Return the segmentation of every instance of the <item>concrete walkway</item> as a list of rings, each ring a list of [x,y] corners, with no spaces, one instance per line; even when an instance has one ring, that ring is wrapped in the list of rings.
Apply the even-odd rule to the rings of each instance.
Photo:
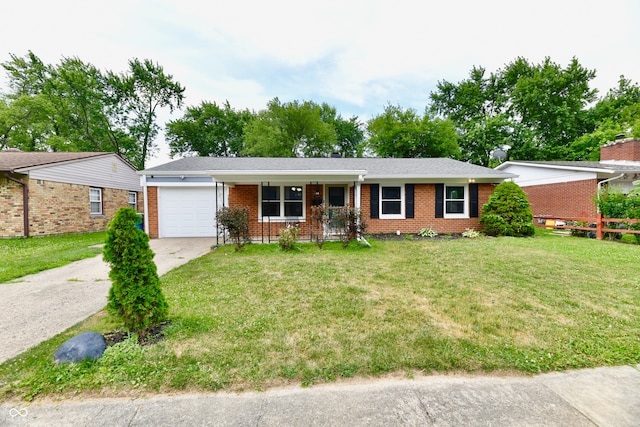
[[[100,255],[95,257],[75,262],[66,266],[23,277],[15,282],[0,285],[0,346],[0,363],[16,356],[29,348],[58,334],[102,309],[106,306],[108,293],[111,283],[108,277],[109,268]],[[160,276],[178,266],[207,253],[215,242],[215,238],[170,238],[150,240],[150,245],[155,254],[154,260]]]
[[[13,406],[0,403],[0,425],[5,426],[224,426],[487,426],[640,426],[640,372],[636,367],[624,366],[548,374],[535,377],[474,377],[434,376],[408,380],[382,380],[359,384],[335,384],[305,388],[270,390],[261,393],[166,395],[135,399],[105,399]]]

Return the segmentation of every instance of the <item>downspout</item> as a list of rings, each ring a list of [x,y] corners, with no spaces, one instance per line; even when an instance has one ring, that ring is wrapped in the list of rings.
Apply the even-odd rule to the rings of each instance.
[[[614,177],[598,182],[597,185],[598,191],[597,195],[598,201],[600,198],[601,191],[602,189],[602,185],[611,181],[619,179],[625,176],[624,172],[618,176]],[[599,202],[597,205],[597,212],[599,213],[600,211],[599,206]]]
[[[603,220],[603,216],[600,210],[599,205],[600,196],[602,188],[602,184],[608,183],[608,182],[622,178],[625,174],[623,173],[618,176],[614,177],[598,182],[597,186],[598,188],[597,198],[598,200],[597,207],[596,230],[596,237],[598,240],[602,240],[604,235],[603,231],[604,225]]]
[[[21,185],[23,189],[23,221],[24,219],[23,227],[23,231],[24,237],[29,237],[29,218],[28,195],[28,184],[11,176],[10,176],[9,172],[5,172],[4,175],[8,180],[12,181]]]
[[[144,217],[143,215],[144,223],[144,229],[148,235],[150,233],[149,226],[149,206],[148,201],[147,180],[147,176],[142,174],[141,180],[141,184],[143,188]]]

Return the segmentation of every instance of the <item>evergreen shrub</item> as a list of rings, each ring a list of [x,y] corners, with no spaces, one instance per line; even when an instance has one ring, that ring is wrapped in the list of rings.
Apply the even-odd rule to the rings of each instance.
[[[103,250],[103,258],[110,266],[109,276],[112,282],[108,297],[107,309],[114,315],[122,319],[125,327],[130,331],[138,334],[140,340],[144,339],[150,329],[166,320],[168,313],[168,305],[162,293],[156,265],[153,260],[154,254],[149,245],[149,236],[135,225],[139,216],[132,207],[120,208],[108,226],[106,243]]]
[[[530,236],[534,234],[535,230],[533,223],[533,214],[530,208],[526,194],[518,185],[513,182],[503,182],[497,186],[487,202],[483,207],[480,223],[484,226],[484,233],[491,236],[513,236],[517,237]]]

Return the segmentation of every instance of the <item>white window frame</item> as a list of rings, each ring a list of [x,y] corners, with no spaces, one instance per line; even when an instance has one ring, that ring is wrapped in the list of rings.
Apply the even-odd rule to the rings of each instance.
[[[453,219],[469,219],[469,191],[468,184],[451,184],[445,184],[444,192],[443,197],[444,198],[443,203],[444,218]],[[464,192],[463,203],[463,213],[447,213],[447,201],[458,201],[461,199],[447,199],[448,189],[450,187],[462,187]]]
[[[406,213],[405,209],[406,205],[405,194],[405,184],[384,184],[380,183],[379,186],[379,219],[405,219]],[[383,214],[383,204],[385,200],[390,201],[399,201],[401,208],[401,214]],[[400,187],[400,199],[383,199],[383,188],[387,188],[390,187]]]
[[[131,191],[129,191],[128,196],[128,205],[134,209],[137,210],[137,192]],[[133,195],[133,199],[132,201],[132,197]]]
[[[102,191],[102,189],[94,187],[90,187],[90,215],[103,215]],[[99,211],[94,211],[94,204],[99,204]]]
[[[292,184],[279,184],[275,185],[265,185],[259,186],[258,196],[259,196],[258,204],[259,214],[259,221],[284,222],[293,221],[302,222],[306,221],[306,185]],[[280,195],[279,203],[280,215],[278,216],[263,216],[262,211],[263,200],[262,197],[262,187],[279,187]],[[285,189],[288,187],[297,187],[302,189],[302,199],[299,201],[302,205],[302,216],[285,216],[285,202],[288,202],[285,198]]]

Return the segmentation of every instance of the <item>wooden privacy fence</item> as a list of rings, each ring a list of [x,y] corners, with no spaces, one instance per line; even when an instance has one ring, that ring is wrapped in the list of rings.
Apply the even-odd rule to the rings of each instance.
[[[640,220],[635,219],[605,218],[599,213],[595,218],[585,217],[562,217],[540,216],[534,216],[538,226],[544,226],[548,228],[590,231],[595,231],[597,239],[602,240],[605,233],[617,233],[640,234],[640,229],[631,229],[629,225],[640,223]],[[610,223],[626,224],[627,228],[608,228]]]

